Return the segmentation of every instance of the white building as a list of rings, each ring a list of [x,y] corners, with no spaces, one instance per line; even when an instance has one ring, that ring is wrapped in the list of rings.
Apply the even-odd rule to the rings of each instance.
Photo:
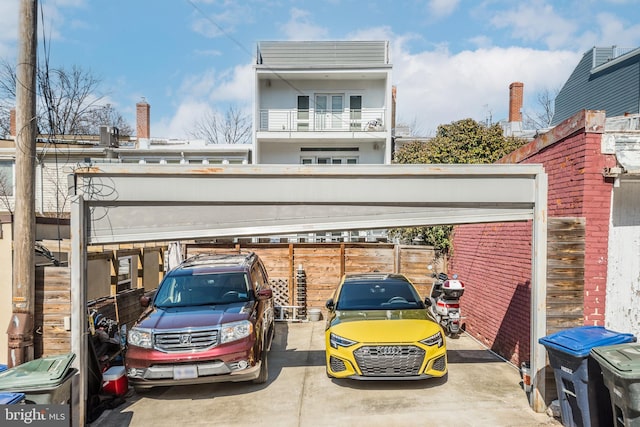
[[[254,164],[391,164],[392,120],[392,89],[391,76],[392,66],[389,61],[389,43],[385,41],[264,41],[258,43],[255,67],[254,134]]]

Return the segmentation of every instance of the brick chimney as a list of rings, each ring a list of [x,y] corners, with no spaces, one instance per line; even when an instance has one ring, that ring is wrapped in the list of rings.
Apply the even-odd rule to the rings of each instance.
[[[520,82],[512,82],[509,87],[510,91],[509,104],[509,122],[522,122],[522,114],[521,112],[523,104],[523,88],[524,84]]]
[[[15,137],[16,135],[16,111],[13,107],[10,111],[10,136]]]
[[[136,134],[138,139],[150,139],[150,106],[143,97],[143,101],[136,103]]]

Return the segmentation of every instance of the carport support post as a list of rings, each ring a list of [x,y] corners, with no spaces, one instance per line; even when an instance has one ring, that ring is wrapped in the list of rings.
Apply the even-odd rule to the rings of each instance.
[[[544,400],[545,392],[545,377],[546,355],[544,347],[537,340],[546,335],[546,297],[547,247],[547,190],[548,182],[546,172],[536,173],[535,186],[535,192],[532,247],[532,271],[531,308],[530,357],[532,380],[532,390],[530,396],[530,407],[537,412],[544,412],[547,407]]]
[[[71,324],[71,350],[76,356],[73,366],[78,369],[78,374],[74,376],[72,384],[71,409],[71,415],[73,426],[85,426],[87,394],[88,346],[86,304],[86,273],[87,267],[86,244],[87,239],[86,220],[88,213],[85,202],[81,196],[73,196],[71,204]]]

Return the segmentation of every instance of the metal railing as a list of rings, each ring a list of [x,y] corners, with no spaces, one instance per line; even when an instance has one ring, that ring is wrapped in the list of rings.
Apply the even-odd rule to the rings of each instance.
[[[386,131],[386,126],[384,121],[385,109],[375,109],[347,110],[338,112],[289,109],[261,109],[258,126],[258,131],[290,131],[301,132],[312,131],[331,132],[340,131],[359,132]]]

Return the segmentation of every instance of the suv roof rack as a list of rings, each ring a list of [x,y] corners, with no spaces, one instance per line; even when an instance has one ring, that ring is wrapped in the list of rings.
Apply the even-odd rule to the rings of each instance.
[[[192,268],[200,266],[223,265],[235,265],[248,263],[255,255],[255,253],[251,251],[248,252],[238,251],[226,253],[205,253],[197,254],[188,258],[181,263],[179,267],[184,268]]]

